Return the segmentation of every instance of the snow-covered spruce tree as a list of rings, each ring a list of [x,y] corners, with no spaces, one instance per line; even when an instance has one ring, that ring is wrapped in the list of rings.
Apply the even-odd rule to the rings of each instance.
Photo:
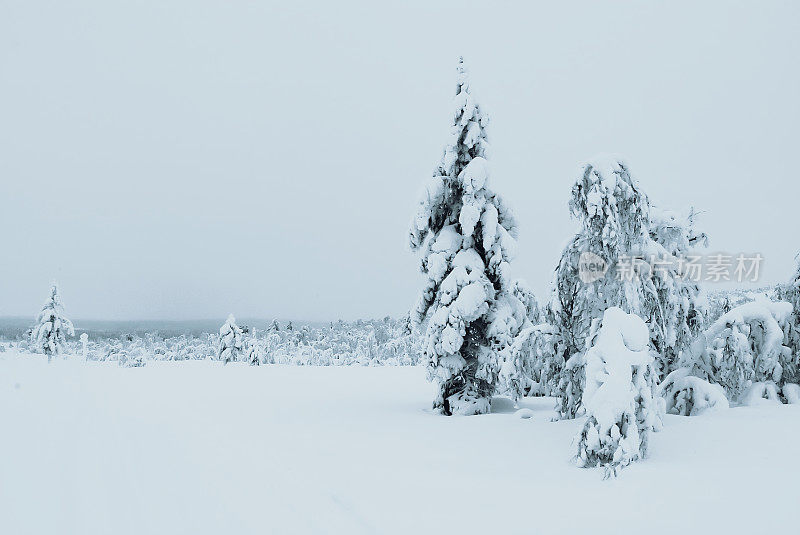
[[[233,314],[230,314],[225,322],[221,327],[219,331],[217,358],[225,364],[229,362],[237,361],[243,353],[244,347],[244,343],[242,330],[237,326]]]
[[[423,195],[411,226],[409,238],[411,248],[420,254],[420,269],[427,279],[414,313],[414,321],[419,324],[428,319],[424,347],[429,379],[437,382],[439,389],[433,406],[444,414],[476,414],[488,412],[496,384],[501,351],[525,320],[524,306],[511,293],[507,273],[515,244],[516,226],[514,218],[499,196],[488,188],[489,169],[485,158],[488,146],[485,128],[487,120],[472,97],[462,59],[458,63],[454,120],[451,137],[441,161]]]
[[[581,467],[600,466],[606,467],[607,475],[615,475],[618,469],[646,456],[650,432],[661,429],[663,412],[663,400],[656,396],[656,375],[647,326],[642,319],[613,306],[605,311],[602,320],[594,322],[590,349],[584,354],[586,383],[583,393],[583,404],[587,413],[587,419],[577,439],[576,463]]]
[[[50,296],[37,316],[36,323],[31,332],[31,345],[38,351],[46,354],[49,358],[53,355],[63,352],[67,336],[74,336],[74,329],[71,321],[65,317],[63,305],[58,290],[58,286],[54,283],[51,287]]]
[[[651,207],[646,195],[632,177],[626,164],[615,157],[597,157],[584,166],[581,176],[573,187],[570,208],[572,215],[581,222],[580,230],[565,249],[556,271],[554,296],[550,308],[563,345],[567,361],[563,367],[559,381],[560,412],[563,417],[573,417],[579,412],[583,389],[583,353],[588,349],[586,342],[593,321],[601,318],[607,307],[618,307],[645,320],[650,327],[651,342],[658,355],[659,370],[663,373],[671,370],[680,351],[688,345],[692,334],[698,330],[698,291],[696,285],[683,279],[679,270],[685,269],[674,255],[684,253],[694,235],[692,229],[677,223],[651,229]],[[588,258],[605,262],[608,271],[580,272],[580,263]],[[662,269],[655,269],[654,262],[659,262]]]

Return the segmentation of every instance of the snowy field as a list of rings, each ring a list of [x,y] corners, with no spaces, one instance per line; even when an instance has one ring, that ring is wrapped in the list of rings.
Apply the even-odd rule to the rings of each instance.
[[[554,399],[524,399],[521,405],[532,410],[532,419],[520,419],[508,400],[496,397],[490,415],[446,418],[427,410],[435,391],[420,367],[355,367],[251,366],[207,361],[153,362],[139,369],[59,357],[48,363],[44,356],[0,352],[0,534],[285,533],[741,533],[792,532],[800,499],[800,466],[796,458],[800,434],[800,406],[764,402],[762,406],[734,408],[693,417],[666,416],[665,429],[654,436],[650,458],[624,469],[618,479],[604,480],[600,469],[580,469],[571,464],[571,442],[581,421],[549,422]]]

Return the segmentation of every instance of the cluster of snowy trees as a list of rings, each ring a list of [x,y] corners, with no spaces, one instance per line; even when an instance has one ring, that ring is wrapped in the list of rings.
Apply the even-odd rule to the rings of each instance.
[[[408,243],[418,253],[425,282],[413,316],[417,324],[425,326],[423,349],[429,377],[439,386],[433,406],[445,415],[487,413],[492,395],[505,393],[515,400],[525,395],[557,396],[559,418],[587,418],[577,441],[576,461],[582,466],[603,465],[611,472],[645,455],[650,433],[659,429],[664,411],[688,415],[735,401],[764,397],[791,401],[796,399],[800,350],[800,318],[797,312],[800,270],[794,282],[761,296],[710,301],[690,275],[684,260],[690,251],[707,246],[708,236],[695,230],[695,211],[684,216],[654,207],[624,161],[615,157],[598,157],[585,164],[572,189],[569,210],[580,225],[557,264],[552,294],[541,309],[522,281],[509,281],[508,268],[514,253],[517,228],[513,214],[489,184],[487,118],[471,94],[462,59],[459,63],[451,138],[412,219]]]
[[[341,365],[381,366],[386,365],[415,365],[418,361],[420,338],[413,333],[407,317],[398,320],[387,317],[380,320],[337,321],[321,327],[305,325],[297,329],[289,322],[281,324],[275,319],[262,330],[238,325],[231,314],[217,333],[204,333],[196,335],[163,336],[155,331],[141,335],[133,333],[118,336],[89,338],[86,333],[82,333],[79,341],[69,338],[75,335],[72,323],[66,318],[57,288],[54,284],[51,294],[23,344],[30,351],[51,356],[61,354],[93,361],[110,361],[126,367],[144,366],[148,361],[218,360],[224,364],[231,362],[242,362],[253,365],[275,364],[335,366]]]
[[[272,364],[318,365],[322,366],[339,365],[358,365],[371,366],[394,365],[415,365],[418,361],[420,339],[409,328],[407,317],[397,320],[387,317],[380,320],[360,320],[353,322],[336,321],[324,327],[314,327],[306,325],[296,329],[289,321],[283,329],[275,319],[266,330],[238,327],[232,314],[221,328],[218,336],[216,357],[224,362],[239,361],[253,365]]]

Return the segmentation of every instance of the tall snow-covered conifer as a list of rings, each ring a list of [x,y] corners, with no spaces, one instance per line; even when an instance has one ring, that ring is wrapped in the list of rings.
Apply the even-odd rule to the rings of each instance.
[[[57,284],[52,283],[50,296],[37,317],[36,324],[31,333],[31,341],[37,351],[41,351],[49,357],[54,354],[59,354],[63,351],[67,336],[74,336],[74,329],[71,321],[65,317],[63,305],[58,290]]]
[[[420,253],[421,271],[426,277],[426,283],[414,313],[416,323],[428,321],[424,345],[429,378],[438,384],[439,390],[433,406],[444,414],[476,414],[488,412],[500,365],[500,353],[526,320],[525,307],[513,295],[507,273],[515,245],[516,225],[513,216],[500,197],[488,188],[489,169],[486,159],[488,148],[486,129],[487,119],[471,95],[463,60],[459,58],[453,127],[443,157],[424,193],[410,229],[410,247]]]

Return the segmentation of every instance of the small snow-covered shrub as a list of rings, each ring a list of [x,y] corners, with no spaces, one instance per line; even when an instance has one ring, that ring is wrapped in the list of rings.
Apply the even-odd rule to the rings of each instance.
[[[551,323],[537,324],[533,339],[532,354],[534,365],[534,375],[535,383],[528,395],[555,396],[560,392],[558,386],[562,370],[566,364],[566,348],[557,327]]]
[[[559,414],[559,418],[565,418],[569,419],[574,418],[585,412],[583,405],[585,382],[585,354],[581,352],[575,354],[567,360],[561,370],[557,387],[557,393],[559,397],[559,404],[556,408]]]
[[[800,385],[793,383],[785,383],[781,389],[781,394],[782,396],[788,404],[800,404]]]
[[[779,403],[780,401],[776,384],[770,381],[765,382],[757,382],[750,385],[741,395],[739,401],[740,405],[749,406],[760,404],[766,401]]]
[[[511,292],[520,302],[525,308],[526,314],[532,325],[536,325],[542,323],[542,314],[536,297],[527,282],[521,279],[515,279],[511,285]]]
[[[704,331],[681,357],[681,364],[690,370],[690,375],[718,384],[723,387],[729,399],[735,400],[754,382],[772,381],[779,384],[783,376],[783,364],[789,349],[783,345],[784,331],[792,311],[792,304],[785,302],[776,302],[760,299],[737,306],[721,316]]]
[[[261,345],[257,339],[252,336],[245,341],[245,361],[252,365],[260,365],[263,359],[262,357],[263,351]]]
[[[688,368],[679,368],[668,375],[659,386],[659,394],[666,402],[666,409],[668,413],[686,416],[694,416],[710,409],[724,409],[729,408],[729,403],[724,390],[720,385],[710,383],[698,377],[692,376]]]
[[[507,393],[515,402],[522,396],[537,396],[558,395],[558,383],[564,364],[564,348],[557,328],[548,322],[535,325],[526,324],[506,351],[500,375],[501,386],[500,393]]]
[[[647,326],[638,316],[626,313],[618,307],[607,309],[592,341],[592,347],[583,355],[586,382],[583,394],[583,405],[587,414],[587,419],[577,439],[576,463],[581,467],[604,466],[609,474],[616,474],[618,469],[645,456],[648,448],[650,432],[661,429],[664,402],[656,396],[656,375]]]
[[[678,366],[679,356],[693,341],[704,325],[707,314],[707,298],[701,292],[699,287],[688,274],[681,261],[677,260],[679,264],[668,271],[661,271],[650,265],[652,287],[658,306],[649,306],[650,316],[642,319],[657,327],[651,330],[651,341],[657,354],[657,365],[662,379]],[[695,228],[696,213],[692,207],[687,214],[659,208],[650,205],[648,230],[652,242],[648,247],[655,256],[670,260],[686,259],[693,251],[708,246],[708,236]]]
[[[84,332],[80,336],[81,349],[81,353],[84,358],[84,360],[88,360],[88,334]]]
[[[217,354],[217,358],[225,364],[239,360],[240,357],[244,350],[242,330],[237,326],[233,314],[230,314],[226,321],[219,330],[219,341]]]
[[[143,367],[145,364],[145,360],[141,353],[137,352],[130,354],[124,351],[117,354],[118,361],[118,365],[124,367]]]

